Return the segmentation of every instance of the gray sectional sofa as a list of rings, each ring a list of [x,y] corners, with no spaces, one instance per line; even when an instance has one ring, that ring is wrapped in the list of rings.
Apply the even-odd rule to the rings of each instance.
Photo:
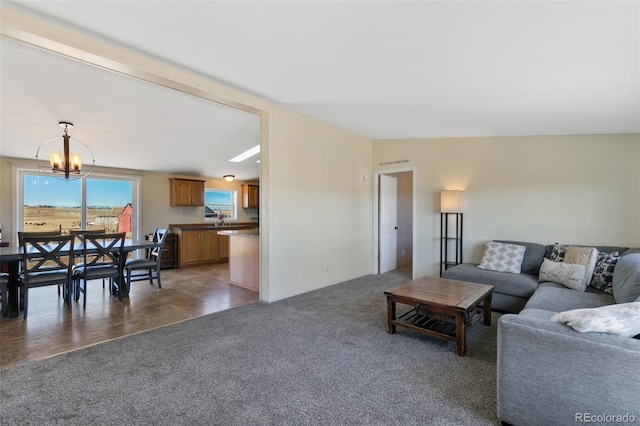
[[[613,274],[613,295],[588,286],[584,293],[553,282],[538,282],[539,270],[545,257],[549,258],[553,245],[545,246],[533,243],[511,242],[526,247],[521,273],[517,274],[480,269],[475,264],[463,264],[450,268],[442,274],[444,278],[494,285],[492,307],[505,313],[498,322],[497,373],[497,416],[504,423],[514,425],[561,425],[581,423],[618,424],[640,422],[640,336],[630,337],[601,332],[579,332],[564,324],[550,320],[555,314],[575,309],[594,308],[629,302],[640,302],[640,250],[623,247],[595,246],[600,252],[609,253],[617,251],[621,254]]]

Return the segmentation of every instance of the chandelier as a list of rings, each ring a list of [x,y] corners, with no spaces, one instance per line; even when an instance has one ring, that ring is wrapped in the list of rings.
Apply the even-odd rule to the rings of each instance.
[[[37,166],[41,174],[50,176],[58,179],[62,179],[66,181],[80,179],[84,178],[93,170],[95,162],[92,151],[86,144],[77,139],[73,139],[74,145],[72,151],[71,144],[72,140],[68,133],[69,128],[73,128],[73,123],[62,121],[58,123],[60,127],[64,128],[64,134],[60,137],[55,137],[47,140],[40,145],[36,153]],[[49,160],[48,164],[41,160],[40,155],[41,150],[44,153],[46,149],[50,150]],[[90,159],[91,164],[88,170],[82,168],[82,155],[84,154],[86,160]]]

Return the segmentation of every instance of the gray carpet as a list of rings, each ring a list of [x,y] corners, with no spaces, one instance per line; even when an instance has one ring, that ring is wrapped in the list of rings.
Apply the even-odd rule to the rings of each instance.
[[[0,373],[0,424],[92,424],[323,425],[498,425],[495,414],[496,313],[491,328],[478,323],[469,331],[467,357],[456,357],[453,344],[400,329],[393,336],[385,333],[386,303],[382,292],[406,281],[406,272],[398,271],[376,276],[367,276],[271,304],[259,303],[210,315],[5,370]]]

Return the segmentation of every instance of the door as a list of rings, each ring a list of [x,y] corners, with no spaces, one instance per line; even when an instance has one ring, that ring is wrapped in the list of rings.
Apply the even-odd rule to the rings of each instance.
[[[379,204],[379,273],[383,273],[397,268],[397,264],[397,185],[397,178],[385,175],[380,175],[379,192],[380,190]]]

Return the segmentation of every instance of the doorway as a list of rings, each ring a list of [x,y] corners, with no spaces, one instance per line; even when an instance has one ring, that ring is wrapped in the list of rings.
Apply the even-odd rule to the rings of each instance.
[[[383,273],[401,267],[412,267],[412,278],[415,279],[414,257],[415,253],[414,245],[416,228],[415,223],[415,178],[416,174],[414,167],[405,169],[391,170],[376,172],[374,195],[374,257],[375,273]]]

